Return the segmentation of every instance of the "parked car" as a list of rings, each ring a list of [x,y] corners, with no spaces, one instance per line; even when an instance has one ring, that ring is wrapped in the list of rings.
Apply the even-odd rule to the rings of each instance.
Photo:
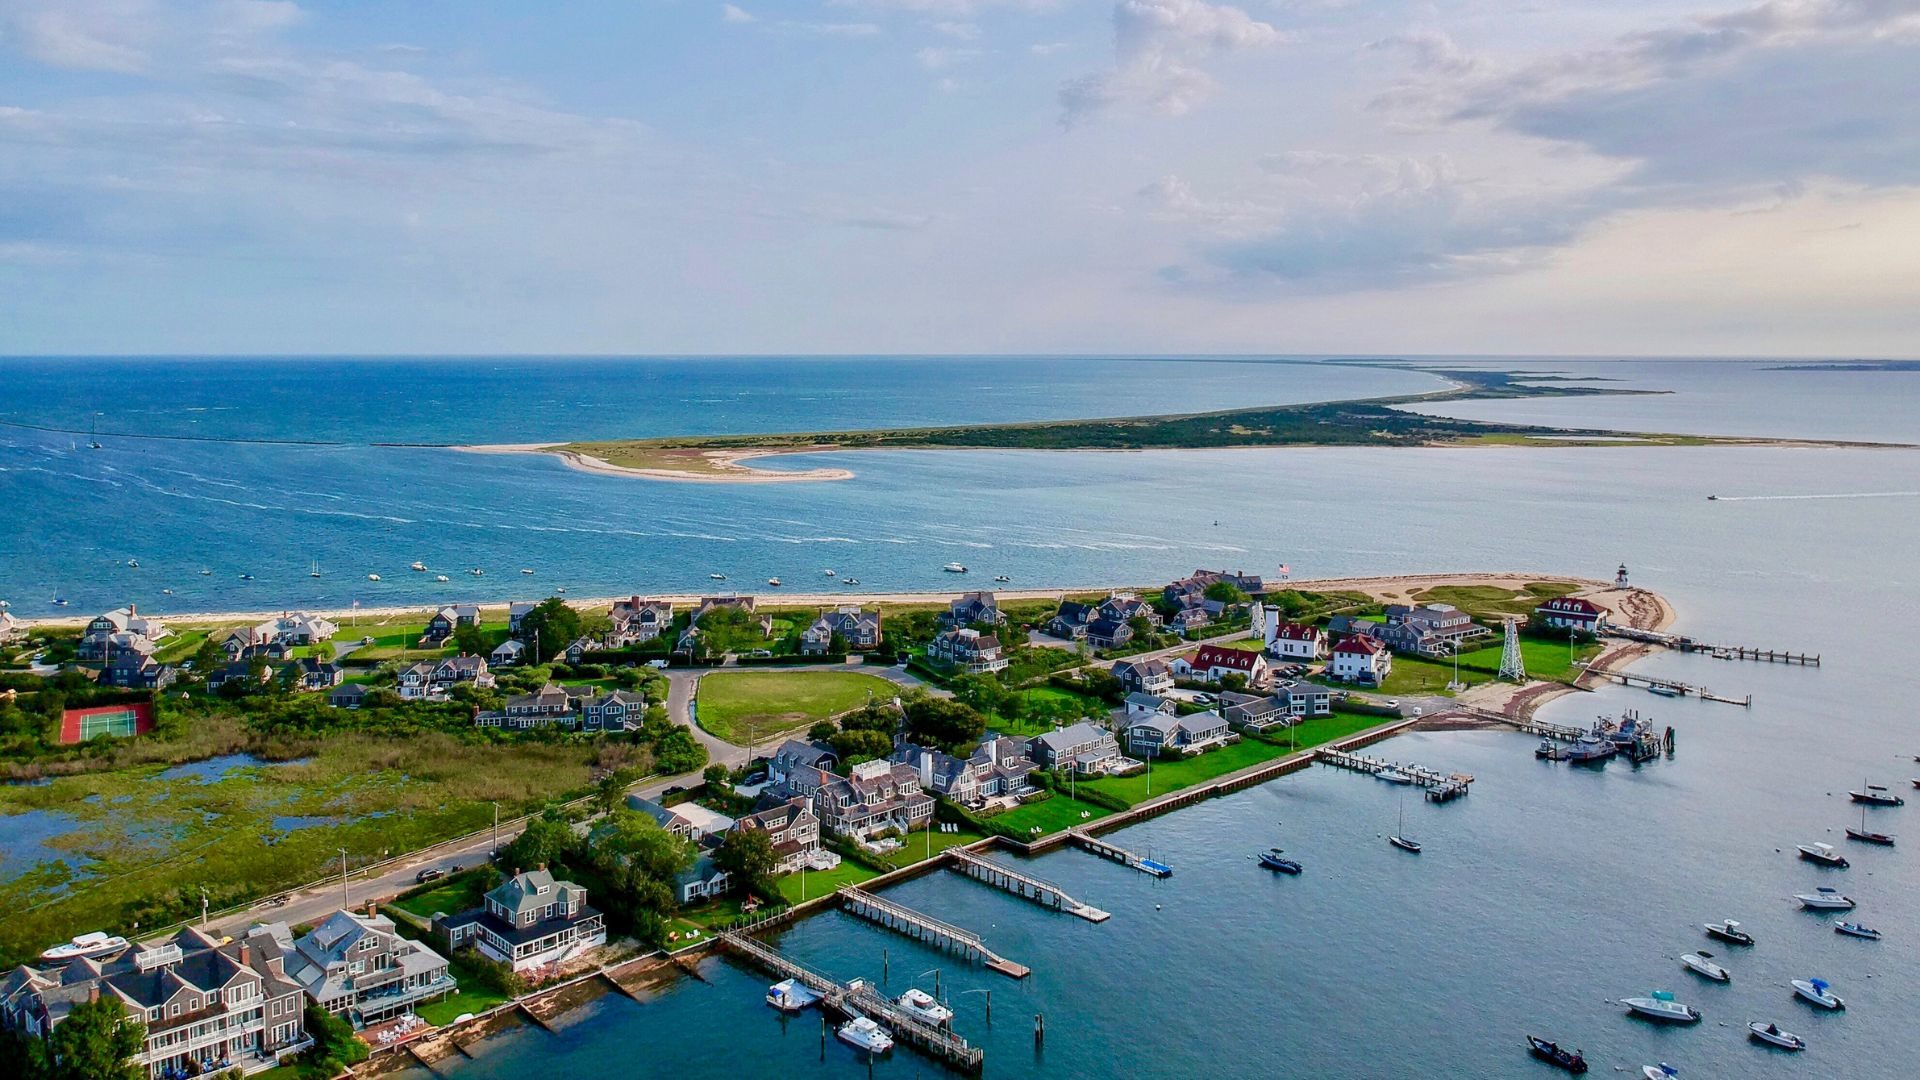
[[[1395,709],[1399,708],[1400,703],[1398,699],[1389,699],[1384,702],[1386,708]]]
[[[773,651],[766,649],[755,649],[750,654],[750,658],[763,659],[769,659],[773,657]]]
[[[424,884],[437,880],[446,876],[448,871],[438,868],[431,867],[420,870],[416,875],[416,884]]]

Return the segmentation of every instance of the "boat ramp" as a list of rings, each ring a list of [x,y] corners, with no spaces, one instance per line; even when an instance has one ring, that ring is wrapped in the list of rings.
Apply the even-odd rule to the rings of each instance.
[[[1024,979],[1031,973],[1029,967],[1002,957],[984,944],[979,935],[853,886],[844,886],[838,891],[843,907],[849,912],[918,941],[956,953],[973,962],[982,963],[986,968],[1015,979]]]
[[[1429,801],[1444,802],[1468,794],[1474,779],[1470,774],[1460,773],[1446,774],[1421,765],[1395,762],[1345,751],[1322,748],[1316,752],[1316,760],[1323,764],[1377,776],[1392,769],[1410,778],[1414,784],[1423,788]]]
[[[728,931],[717,936],[720,947],[780,977],[795,980],[821,996],[822,1008],[846,1018],[863,1014],[887,1026],[897,1042],[903,1043],[943,1064],[971,1073],[981,1072],[985,1052],[952,1031],[934,1027],[914,1017],[861,980],[843,984],[794,961],[776,949],[745,934]]]
[[[1070,830],[1068,836],[1071,844],[1098,856],[1121,864],[1159,878],[1170,877],[1173,872],[1171,867],[1131,852],[1111,842],[1094,837],[1081,830]]]

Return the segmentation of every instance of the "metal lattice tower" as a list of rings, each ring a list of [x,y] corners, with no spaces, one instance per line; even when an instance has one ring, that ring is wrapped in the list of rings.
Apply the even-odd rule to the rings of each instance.
[[[1506,616],[1504,620],[1504,642],[1502,659],[1498,677],[1503,680],[1510,680],[1516,682],[1525,682],[1527,677],[1518,634],[1518,616]]]

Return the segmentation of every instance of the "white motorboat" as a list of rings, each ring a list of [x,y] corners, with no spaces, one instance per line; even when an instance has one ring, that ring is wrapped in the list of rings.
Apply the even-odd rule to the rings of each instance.
[[[211,569],[207,568],[203,568],[200,572],[200,576],[210,576],[212,573]]]
[[[1807,1044],[1801,1037],[1778,1028],[1776,1024],[1754,1021],[1747,1025],[1751,1037],[1783,1049],[1797,1051],[1804,1050]]]
[[[98,957],[124,951],[129,944],[126,938],[101,932],[92,932],[75,937],[68,942],[51,948],[41,954],[41,960],[56,961]]]
[[[1713,954],[1705,952],[1684,954],[1680,959],[1683,966],[1705,977],[1718,982],[1730,982],[1730,972],[1713,959]]]
[[[836,571],[832,569],[823,569],[823,575],[827,577],[836,577],[838,576]]]
[[[445,583],[450,582],[450,578],[446,575],[436,575],[434,580],[438,583]]]
[[[1821,979],[1797,980],[1790,981],[1797,996],[1817,1006],[1830,1010],[1838,1010],[1846,1008],[1844,1000],[1831,993],[1828,983]]]
[[[840,1039],[856,1047],[875,1054],[885,1053],[892,1048],[893,1040],[890,1034],[872,1019],[864,1016],[859,1016],[838,1027],[837,1034]]]
[[[428,568],[423,562],[415,561],[409,565],[409,569],[416,572],[425,572]]]
[[[852,577],[847,577],[842,579],[842,584],[852,586],[861,584],[858,578]]]
[[[1700,1011],[1690,1006],[1677,1002],[1671,993],[1664,991],[1655,991],[1651,996],[1621,999],[1619,1003],[1637,1015],[1659,1021],[1677,1023],[1696,1023],[1703,1017]]]
[[[469,571],[472,576],[484,576],[485,571],[481,568],[476,567]]]
[[[910,988],[896,1000],[896,1004],[909,1014],[935,1026],[946,1026],[953,1018],[952,1010],[927,993],[916,988]]]
[[[1678,1074],[1678,1070],[1664,1062],[1657,1065],[1643,1066],[1642,1072],[1646,1080],[1665,1080]]]
[[[1856,904],[1851,898],[1840,893],[1834,888],[1822,886],[1812,893],[1794,894],[1794,899],[1798,900],[1804,908],[1816,910],[1851,910]]]
[[[522,568],[520,572],[524,575],[533,575],[535,571],[531,568]]]
[[[782,585],[781,580],[777,577],[770,577],[767,581],[767,585],[771,587],[778,587]]]
[[[770,986],[765,999],[767,1003],[784,1012],[797,1013],[820,1001],[820,995],[809,988],[793,979],[789,978]]]
[[[366,579],[373,582],[377,582],[381,580],[381,576],[376,573],[369,573]]]
[[[998,583],[1009,583],[1012,579],[1007,575],[1001,574],[1003,575],[998,575],[993,579]]]
[[[139,568],[140,564],[136,558],[130,558],[125,565],[130,568]]]
[[[727,575],[720,573],[711,573],[708,575],[711,580],[727,580]]]
[[[1375,774],[1377,778],[1394,784],[1409,785],[1415,783],[1415,778],[1404,771],[1394,767],[1385,767]]]
[[[1849,866],[1848,860],[1837,852],[1833,845],[1822,842],[1796,845],[1801,857],[1825,866],[1844,869]]]
[[[968,572],[968,568],[963,564],[956,562],[951,562],[942,566],[943,572],[963,574]]]
[[[1836,920],[1834,924],[1835,932],[1844,935],[1868,940],[1877,941],[1883,939],[1880,931],[1860,924],[1843,920]]]

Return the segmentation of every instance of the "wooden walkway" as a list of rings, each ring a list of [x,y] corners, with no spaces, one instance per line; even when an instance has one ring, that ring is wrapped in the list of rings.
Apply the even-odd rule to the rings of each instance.
[[[719,946],[779,976],[795,980],[821,996],[821,1006],[844,1017],[865,1015],[885,1025],[897,1040],[950,1067],[972,1073],[981,1072],[985,1053],[954,1032],[929,1025],[909,1014],[862,982],[842,984],[802,965],[772,947],[749,936],[735,932],[724,932],[717,936]]]
[[[984,964],[987,968],[1015,979],[1024,979],[1031,973],[1028,967],[1004,958],[985,945],[979,935],[850,885],[838,890],[842,905],[847,911],[918,941],[936,946],[961,955],[970,961]]]
[[[975,879],[1057,911],[1065,912],[1095,923],[1104,922],[1111,917],[1109,913],[1079,902],[1057,885],[1029,873],[986,858],[966,848],[951,848],[948,853],[953,857],[952,868]]]
[[[1071,844],[1098,856],[1121,864],[1159,878],[1170,877],[1173,872],[1171,867],[1136,854],[1108,841],[1096,838],[1081,830],[1070,830],[1068,836]]]
[[[1608,636],[1659,645],[1686,653],[1705,653],[1720,659],[1775,663],[1803,666],[1821,666],[1821,655],[1737,645],[1722,645],[1699,641],[1686,636],[1629,627],[1610,627],[1602,631]]]
[[[1673,697],[1694,697],[1704,700],[1750,707],[1752,703],[1751,695],[1739,698],[1714,693],[1706,688],[1674,680],[1664,679],[1622,671],[1590,668],[1587,674],[1609,679],[1621,685],[1645,687],[1652,691]]]
[[[1396,770],[1412,778],[1414,784],[1424,789],[1428,798],[1433,801],[1446,801],[1468,794],[1474,779],[1470,774],[1459,773],[1445,774],[1433,769],[1415,764],[1394,762],[1330,748],[1321,748],[1314,753],[1318,763],[1377,776],[1390,769]]]

